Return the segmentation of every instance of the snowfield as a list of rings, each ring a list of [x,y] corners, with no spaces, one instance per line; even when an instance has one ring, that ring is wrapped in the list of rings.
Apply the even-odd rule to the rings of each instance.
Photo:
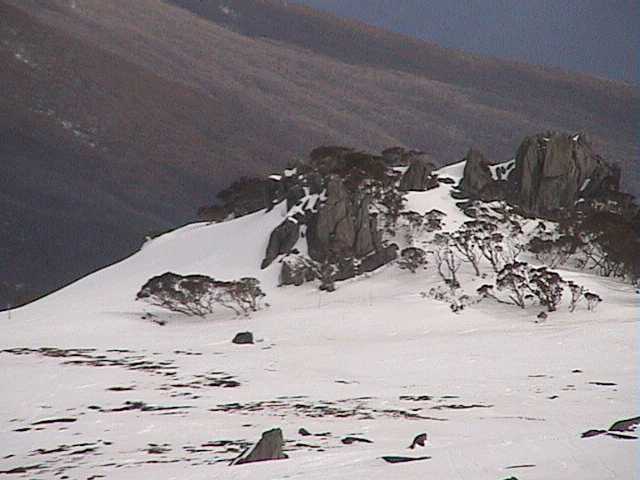
[[[139,253],[21,309],[0,313],[0,381],[3,387],[0,409],[0,477],[39,479],[391,479],[626,479],[639,478],[637,431],[581,438],[588,429],[608,430],[614,422],[640,415],[638,373],[638,296],[630,285],[578,272],[560,272],[596,292],[605,300],[594,313],[582,305],[571,315],[565,303],[543,323],[534,323],[540,307],[525,310],[485,301],[454,315],[448,304],[420,295],[440,282],[431,268],[412,275],[391,264],[369,275],[339,283],[336,293],[320,292],[313,283],[298,287],[278,287],[279,262],[259,271],[270,232],[287,216],[284,205],[220,224],[194,224],[147,242]],[[223,310],[204,319],[169,313],[134,300],[136,292],[152,276],[166,272],[207,274],[223,281],[254,275],[260,279],[269,307],[246,319]],[[275,427],[283,429],[288,459],[229,467],[228,463],[259,438],[262,432]],[[447,226],[459,224],[464,218],[449,195],[447,186],[408,195],[408,208],[422,213],[435,208],[447,213]],[[481,283],[466,266],[461,278],[465,291],[472,293]],[[258,340],[251,346],[230,343],[236,333],[249,330]],[[382,456],[429,457],[415,462],[390,464]],[[408,449],[416,434],[428,433],[427,446]],[[440,176],[461,177],[463,167],[456,165],[440,171]],[[369,440],[343,443],[346,436]]]

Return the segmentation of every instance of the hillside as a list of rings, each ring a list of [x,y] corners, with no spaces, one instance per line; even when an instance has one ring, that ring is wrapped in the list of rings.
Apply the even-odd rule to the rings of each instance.
[[[9,174],[0,177],[4,218],[0,233],[2,278],[12,286],[1,294],[0,303],[47,291],[135,251],[147,234],[179,225],[192,218],[197,207],[211,202],[215,193],[241,175],[263,173],[322,144],[347,144],[375,151],[395,144],[423,148],[439,165],[459,160],[470,145],[480,147],[493,159],[509,159],[523,134],[544,129],[586,130],[608,159],[624,162],[630,187],[637,192],[638,168],[631,168],[637,156],[633,119],[639,114],[638,91],[626,85],[461,54],[283,2],[268,1],[196,2],[65,0],[1,0],[0,57],[3,63],[2,82],[6,92],[0,100],[0,160]]]
[[[338,284],[336,292],[318,291],[318,280],[298,286],[279,286],[285,254],[263,269],[259,267],[276,228],[301,210],[282,201],[272,208],[220,223],[196,223],[156,238],[131,257],[28,306],[4,314],[0,326],[0,381],[8,386],[0,413],[0,442],[5,447],[0,472],[19,478],[104,477],[112,479],[163,478],[280,478],[321,479],[372,478],[574,479],[632,478],[637,470],[638,364],[629,360],[637,354],[637,295],[631,285],[564,265],[557,272],[599,294],[605,302],[592,312],[584,301],[570,314],[568,290],[556,310],[540,321],[541,304],[531,303],[524,309],[487,299],[477,302],[476,288],[495,277],[488,263],[483,261],[479,277],[466,262],[458,272],[461,288],[475,300],[455,313],[443,299],[426,292],[439,291],[444,285],[433,263],[412,273],[393,263]],[[220,307],[205,317],[190,317],[134,300],[135,294],[150,277],[167,272],[209,275],[226,280],[255,276],[266,294],[264,308],[245,318]],[[441,212],[442,232],[452,231],[471,219],[452,196],[465,171],[464,162],[432,172],[441,182],[425,191],[407,191],[404,212],[427,218],[432,210]],[[287,459],[229,467],[230,462],[253,444],[265,429],[282,428]],[[429,231],[417,233],[404,224],[391,233],[399,242],[434,247]],[[236,333],[249,330],[255,335],[255,344],[239,345],[230,342]],[[329,190],[318,195],[318,215],[333,207]],[[520,220],[525,234],[530,236],[540,219]],[[417,434],[427,434],[425,445],[408,448]],[[308,194],[299,204],[315,212]],[[488,203],[483,206],[497,213],[502,207]],[[409,463],[391,463],[395,458],[416,459]],[[305,255],[303,241],[295,247]]]

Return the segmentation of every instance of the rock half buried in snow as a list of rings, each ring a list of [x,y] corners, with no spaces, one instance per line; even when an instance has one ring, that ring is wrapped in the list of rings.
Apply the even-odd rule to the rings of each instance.
[[[282,431],[279,427],[271,430],[269,430],[263,433],[261,438],[249,454],[236,460],[233,464],[236,465],[263,461],[284,459],[288,457],[283,452],[284,441]]]
[[[426,460],[431,459],[431,456],[414,457],[396,456],[383,456],[382,458],[385,462],[394,464],[397,463],[404,463],[408,462]]]
[[[426,443],[427,439],[427,435],[426,433],[422,433],[422,434],[417,435],[414,439],[412,443],[408,448],[413,449],[417,446],[424,447]]]
[[[232,341],[232,343],[237,344],[253,344],[254,342],[253,334],[250,332],[241,332],[236,334]]]
[[[616,432],[632,432],[636,430],[640,424],[640,416],[632,418],[618,421],[613,424],[609,429],[609,431]]]

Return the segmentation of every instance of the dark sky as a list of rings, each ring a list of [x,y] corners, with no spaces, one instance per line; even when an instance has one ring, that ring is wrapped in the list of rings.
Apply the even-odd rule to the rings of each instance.
[[[640,84],[637,59],[640,54],[640,0],[295,0],[301,3],[388,29],[428,40],[447,47],[535,64],[541,64]]]

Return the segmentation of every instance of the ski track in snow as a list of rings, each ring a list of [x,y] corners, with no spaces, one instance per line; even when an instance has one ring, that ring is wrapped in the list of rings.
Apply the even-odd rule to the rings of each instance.
[[[437,478],[468,479],[629,479],[638,474],[638,441],[603,436],[580,438],[588,429],[608,429],[615,421],[639,415],[637,296],[628,285],[578,272],[561,272],[599,293],[605,301],[596,311],[569,314],[565,305],[541,325],[532,322],[540,307],[523,310],[485,302],[456,315],[446,305],[418,294],[439,282],[431,270],[413,275],[392,265],[366,276],[340,283],[335,293],[319,292],[314,285],[277,288],[278,262],[257,272],[271,230],[287,216],[283,204],[266,213],[261,212],[220,224],[193,224],[146,243],[137,254],[26,307],[0,315],[0,381],[4,388],[0,408],[0,478],[206,479],[217,478],[250,479]],[[223,280],[257,275],[271,306],[249,318],[232,318],[225,311],[203,320],[167,313],[134,301],[134,294],[149,277],[171,270],[181,274],[204,273]],[[286,441],[287,460],[229,467],[228,462],[272,427],[282,427]],[[450,187],[442,186],[434,191],[409,194],[407,209],[423,212],[435,208],[447,213],[447,228],[465,220],[449,196]],[[251,330],[258,340],[254,345],[235,345],[230,342],[236,332]],[[384,463],[382,456],[430,456],[429,460],[401,464]],[[461,278],[471,292],[481,284],[468,269]],[[427,432],[427,446],[409,450],[413,437]],[[440,175],[460,179],[461,164],[442,169]],[[140,317],[149,311],[168,322],[162,327]],[[372,441],[344,444],[341,440],[349,435]],[[298,434],[303,427],[313,435]]]

